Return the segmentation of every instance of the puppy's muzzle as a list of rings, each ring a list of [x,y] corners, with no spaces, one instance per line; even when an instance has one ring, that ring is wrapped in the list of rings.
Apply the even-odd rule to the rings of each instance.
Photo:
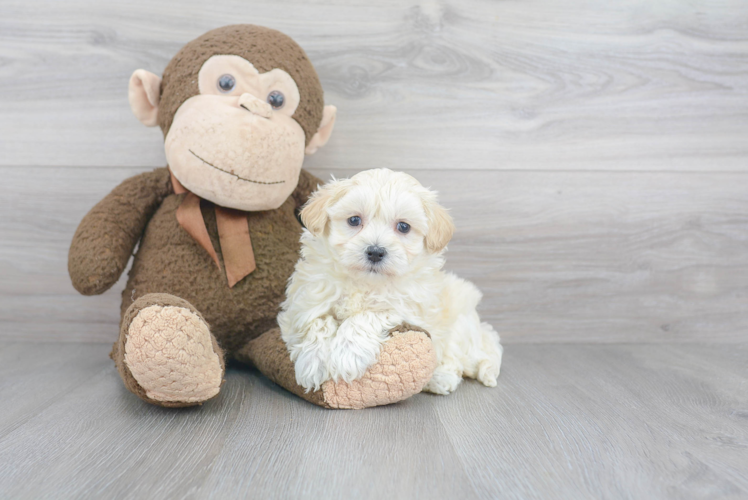
[[[378,246],[368,246],[365,252],[368,260],[372,263],[377,263],[381,261],[385,256],[387,252],[385,248]]]

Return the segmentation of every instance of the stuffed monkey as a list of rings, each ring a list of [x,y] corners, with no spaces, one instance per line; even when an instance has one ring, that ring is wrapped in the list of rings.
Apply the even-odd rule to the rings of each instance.
[[[127,179],[95,206],[82,220],[73,238],[69,254],[69,271],[74,287],[84,295],[101,294],[116,283],[138,245],[122,298],[120,334],[110,354],[127,389],[149,403],[171,408],[198,405],[218,395],[223,382],[227,358],[250,363],[275,382],[311,402],[329,408],[359,408],[397,402],[421,391],[435,367],[434,350],[427,333],[406,325],[393,330],[377,361],[361,379],[351,382],[329,381],[317,392],[306,393],[296,382],[293,365],[275,322],[288,279],[299,256],[300,210],[320,181],[300,168],[305,154],[312,154],[328,141],[335,121],[336,107],[325,106],[319,78],[305,53],[291,38],[275,30],[251,25],[235,25],[213,30],[187,44],[171,59],[161,78],[144,70],[136,70],[130,79],[129,98],[133,112],[143,124],[162,128],[168,166]]]

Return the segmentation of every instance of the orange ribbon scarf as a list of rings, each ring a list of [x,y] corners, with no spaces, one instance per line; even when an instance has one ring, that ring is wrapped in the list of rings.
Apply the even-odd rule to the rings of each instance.
[[[230,288],[256,269],[256,264],[250,236],[247,216],[246,212],[234,209],[226,208],[215,205],[216,220],[220,245],[222,253],[225,271]],[[184,188],[175,176],[171,173],[171,180],[175,194],[188,193],[177,210],[176,217],[181,227],[186,230],[198,244],[206,250],[217,266],[221,268],[220,261],[210,239],[200,208],[201,198]]]

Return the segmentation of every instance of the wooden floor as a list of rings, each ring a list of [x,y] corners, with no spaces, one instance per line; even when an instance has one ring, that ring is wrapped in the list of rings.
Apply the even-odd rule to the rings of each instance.
[[[102,343],[0,343],[0,458],[0,498],[392,498],[641,499],[748,498],[748,346],[708,345],[545,344],[508,346],[499,387],[490,389],[468,381],[449,397],[420,394],[398,405],[360,411],[324,411],[280,389],[255,372],[238,365],[230,369],[221,396],[197,409],[172,410],[149,406],[125,391]]]
[[[0,498],[372,498],[671,499],[748,497],[748,2],[739,0],[521,0],[128,0],[1,0],[0,15]],[[506,347],[503,372],[496,390],[466,382],[452,397],[419,395],[399,405],[356,412],[320,410],[282,391],[248,368],[231,367],[221,397],[199,409],[167,410],[148,406],[125,391],[107,354],[116,334],[122,280],[103,296],[82,297],[72,288],[67,272],[67,251],[78,221],[100,199],[126,177],[166,164],[160,131],[139,125],[127,103],[127,78],[138,67],[160,74],[181,45],[210,29],[232,23],[254,23],[282,30],[302,44],[319,72],[327,102],[339,107],[331,142],[304,164],[321,178],[383,166],[407,171],[438,191],[458,224],[446,267],[477,284],[485,294],[479,312],[499,330]]]

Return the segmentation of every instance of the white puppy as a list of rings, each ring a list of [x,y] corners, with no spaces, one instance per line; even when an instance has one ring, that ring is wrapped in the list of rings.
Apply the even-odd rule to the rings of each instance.
[[[425,390],[439,394],[447,394],[455,390],[464,376],[476,378],[486,386],[496,386],[503,352],[498,335],[489,324],[481,322],[475,308],[483,295],[473,284],[443,271],[443,252],[454,230],[451,217],[436,201],[436,193],[424,188],[414,177],[387,169],[363,171],[349,179],[331,181],[317,190],[300,213],[307,230],[302,235],[301,257],[289,282],[287,296],[278,319],[283,338],[294,362],[297,382],[308,390],[317,389],[328,379],[350,381],[361,377],[376,360],[390,329],[405,322],[421,327],[430,333],[439,364]]]

